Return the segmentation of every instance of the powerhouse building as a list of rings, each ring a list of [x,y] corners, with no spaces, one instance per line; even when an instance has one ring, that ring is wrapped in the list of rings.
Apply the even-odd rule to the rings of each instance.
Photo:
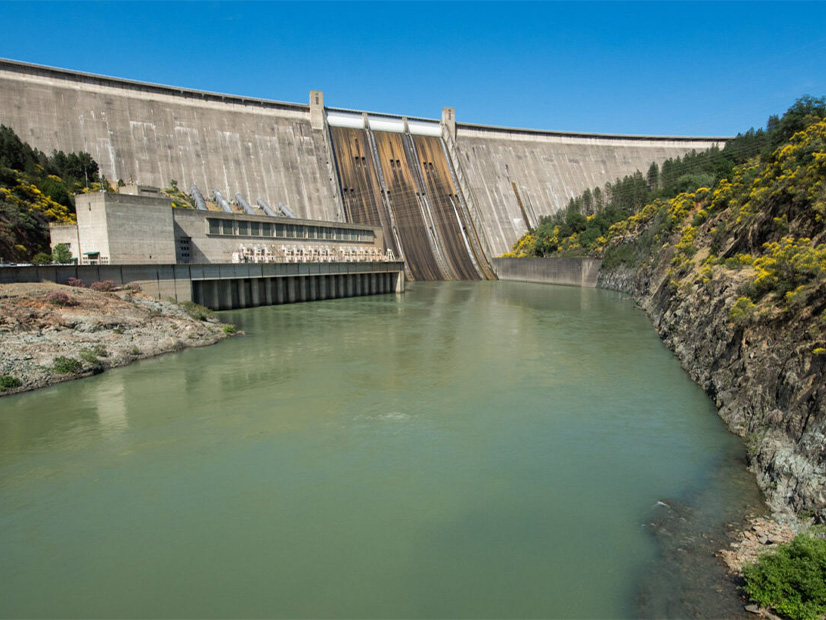
[[[140,195],[105,192],[76,195],[77,225],[50,225],[51,247],[61,243],[67,245],[78,264],[157,264],[275,262],[375,262],[395,259],[386,252],[381,227],[273,216],[244,214],[172,207],[171,200],[158,192],[149,190]]]

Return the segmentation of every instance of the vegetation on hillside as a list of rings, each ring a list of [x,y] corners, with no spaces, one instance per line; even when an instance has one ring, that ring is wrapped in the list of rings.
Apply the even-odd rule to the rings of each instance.
[[[0,125],[0,259],[7,262],[31,261],[35,255],[49,253],[49,223],[73,223],[75,210],[73,195],[80,192],[95,191],[109,185],[100,176],[97,164],[88,153],[67,153],[56,151],[47,155],[23,142],[10,128]]]
[[[663,226],[659,233],[672,233],[692,209],[692,196],[698,204],[710,197],[716,189],[725,183],[731,184],[750,180],[742,167],[752,167],[752,171],[769,165],[782,146],[788,143],[797,133],[826,118],[826,99],[806,96],[797,101],[782,118],[771,116],[766,129],[750,130],[728,142],[723,149],[716,148],[665,161],[661,168],[653,163],[645,175],[639,172],[607,184],[604,189],[588,190],[570,201],[567,207],[554,215],[542,218],[540,224],[522,237],[506,257],[569,255],[602,255],[613,239],[631,229],[651,220]],[[622,262],[627,262],[630,249],[625,248]],[[654,233],[648,241],[658,241]],[[722,207],[719,199],[715,207]]]

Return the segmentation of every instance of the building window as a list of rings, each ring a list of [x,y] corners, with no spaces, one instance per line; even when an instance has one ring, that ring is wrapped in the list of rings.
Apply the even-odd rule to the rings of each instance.
[[[260,224],[257,222],[251,222],[249,223],[250,229],[250,235],[253,236],[260,236]]]
[[[262,226],[262,235],[266,237],[272,237],[273,235],[273,228],[271,223],[263,223]]]
[[[285,225],[281,224],[276,224],[276,237],[282,238],[285,237]]]
[[[218,220],[214,219],[208,219],[208,234],[220,234],[220,224]]]
[[[246,221],[238,221],[238,234],[243,236],[247,236],[249,233],[249,229],[248,222]]]
[[[191,259],[191,237],[180,237],[178,240],[178,263],[189,263]]]
[[[228,219],[223,219],[225,220],[221,220],[222,224],[222,234],[227,235],[233,235],[233,221]]]

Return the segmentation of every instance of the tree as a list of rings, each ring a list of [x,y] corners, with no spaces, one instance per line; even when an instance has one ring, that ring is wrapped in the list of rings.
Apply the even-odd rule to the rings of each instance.
[[[649,191],[656,191],[659,186],[659,168],[656,162],[653,162],[649,168],[647,175],[647,183]]]
[[[62,243],[58,243],[60,244],[55,245],[53,249],[51,258],[54,263],[62,264],[65,263],[70,263],[72,259],[72,255],[67,245]]]

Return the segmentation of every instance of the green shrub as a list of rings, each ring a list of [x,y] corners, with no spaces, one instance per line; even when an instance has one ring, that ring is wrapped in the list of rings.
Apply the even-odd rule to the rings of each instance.
[[[188,313],[191,318],[198,320],[206,320],[214,316],[214,312],[208,308],[193,302],[183,302],[179,305]]]
[[[47,265],[52,263],[52,255],[42,252],[38,252],[40,253],[35,254],[31,261],[35,265]]]
[[[9,375],[0,375],[0,391],[4,391],[20,387],[22,385],[21,381],[17,378]]]
[[[136,346],[133,346],[130,351],[130,354],[134,356],[138,356],[141,354],[141,350]]]
[[[53,368],[56,373],[61,374],[76,374],[82,369],[82,365],[80,361],[74,358],[63,356],[59,356],[53,360]]]
[[[623,243],[618,245],[609,247],[606,251],[603,260],[602,267],[605,271],[616,269],[622,265],[626,265],[630,267],[636,266],[638,261],[634,245]]]
[[[826,613],[826,540],[801,533],[790,543],[778,546],[777,551],[763,556],[754,564],[744,569],[745,591],[757,603],[774,609],[779,613],[795,620],[816,620]]]
[[[224,325],[223,326],[223,330],[225,334],[230,335],[234,334],[236,331],[236,326],[233,324],[226,324]]]
[[[82,349],[78,354],[80,359],[94,366],[99,365],[99,361],[97,356],[89,349]]]
[[[729,311],[729,319],[736,324],[742,324],[748,322],[753,316],[756,310],[756,306],[749,297],[744,296],[737,299]]]

